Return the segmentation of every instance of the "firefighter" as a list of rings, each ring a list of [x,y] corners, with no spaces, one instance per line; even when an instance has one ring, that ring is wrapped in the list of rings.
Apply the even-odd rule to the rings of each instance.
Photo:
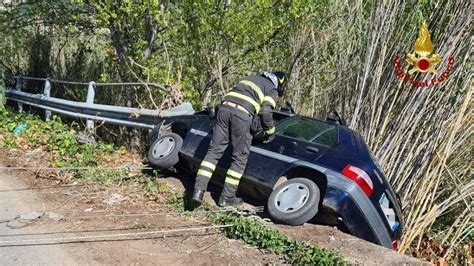
[[[194,201],[201,203],[211,177],[219,160],[230,143],[232,150],[232,160],[229,168],[226,172],[225,182],[224,187],[218,202],[219,206],[234,206],[239,205],[244,201],[235,195],[241,178],[244,172],[249,154],[252,140],[250,129],[254,116],[260,115],[265,137],[263,142],[267,143],[273,140],[275,131],[272,111],[275,107],[277,99],[283,95],[287,82],[287,76],[285,72],[281,71],[271,72],[265,72],[261,75],[249,76],[244,78],[225,96],[217,114],[217,121],[213,131],[212,139],[207,153],[198,170],[193,196]]]

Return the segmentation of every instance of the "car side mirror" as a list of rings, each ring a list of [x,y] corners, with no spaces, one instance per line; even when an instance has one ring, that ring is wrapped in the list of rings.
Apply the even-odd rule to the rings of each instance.
[[[328,116],[326,117],[326,121],[327,121],[338,124],[342,126],[347,126],[346,120],[342,118],[336,110],[334,110],[332,114],[334,116]]]
[[[334,110],[334,114],[337,119],[339,124],[343,126],[347,126],[347,124],[345,120],[346,119],[344,119],[340,116],[336,110]]]

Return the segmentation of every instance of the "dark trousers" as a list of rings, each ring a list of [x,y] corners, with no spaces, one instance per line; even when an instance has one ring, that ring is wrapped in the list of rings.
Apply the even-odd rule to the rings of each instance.
[[[250,127],[252,119],[251,115],[231,106],[223,105],[218,109],[217,122],[214,128],[211,142],[207,153],[198,170],[195,186],[195,190],[206,190],[211,177],[219,160],[230,143],[232,148],[232,161],[226,175],[224,187],[222,195],[227,198],[235,197],[238,186],[245,169],[250,151],[252,136],[250,132]]]

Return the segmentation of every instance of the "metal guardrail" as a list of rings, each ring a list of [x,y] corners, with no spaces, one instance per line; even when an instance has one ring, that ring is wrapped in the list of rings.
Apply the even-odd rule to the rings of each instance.
[[[161,118],[167,116],[167,113],[157,110],[133,108],[109,105],[97,104],[94,103],[95,91],[95,87],[108,86],[147,86],[157,88],[163,91],[167,91],[164,87],[158,84],[150,83],[96,83],[93,81],[87,83],[81,82],[66,81],[43,78],[35,78],[31,77],[15,76],[16,80],[16,85],[15,89],[7,88],[6,93],[7,100],[17,101],[19,111],[23,112],[23,104],[45,109],[45,118],[48,122],[51,116],[51,112],[62,114],[68,116],[87,119],[86,127],[90,130],[94,130],[94,121],[103,121],[119,125],[146,128],[153,128]],[[87,96],[85,102],[72,101],[53,97],[50,96],[52,85],[54,83],[72,85],[82,85],[87,86]],[[27,80],[44,81],[43,94],[34,94],[22,91],[22,80]],[[179,116],[179,110],[173,114]]]

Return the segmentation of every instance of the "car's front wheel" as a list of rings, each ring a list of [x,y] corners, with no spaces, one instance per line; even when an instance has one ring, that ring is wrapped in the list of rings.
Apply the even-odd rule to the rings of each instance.
[[[163,169],[166,169],[173,166],[178,163],[179,159],[179,155],[178,155],[183,143],[183,139],[177,134],[173,133],[168,133],[157,138],[152,144],[148,152],[148,161],[153,165]]]
[[[283,183],[273,190],[268,200],[267,207],[269,213],[272,218],[279,222],[291,225],[301,225],[310,220],[315,216],[318,211],[320,199],[320,190],[316,183],[306,178],[294,178]]]

